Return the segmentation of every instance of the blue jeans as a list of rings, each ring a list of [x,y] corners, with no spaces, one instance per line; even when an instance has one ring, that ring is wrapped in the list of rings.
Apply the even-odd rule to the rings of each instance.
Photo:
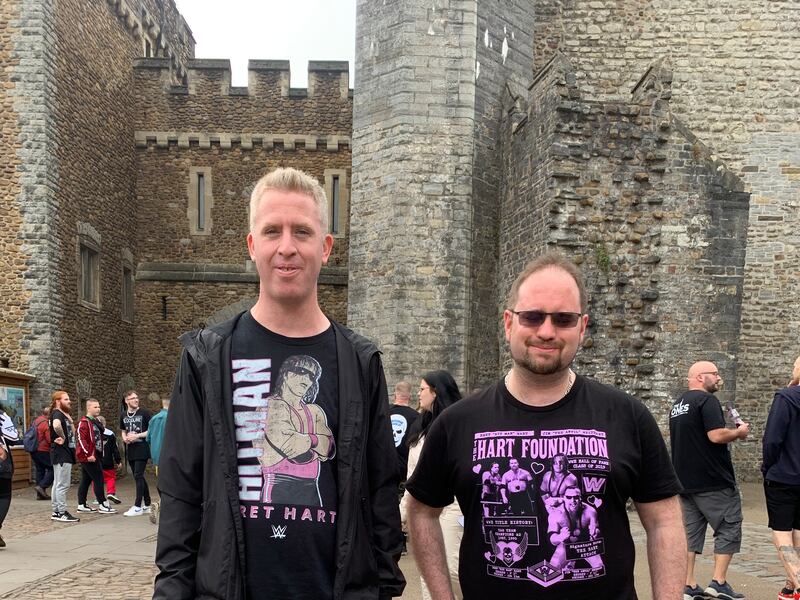
[[[30,454],[36,467],[36,475],[35,480],[37,485],[43,489],[47,489],[53,484],[54,474],[50,453],[48,452],[37,451]]]

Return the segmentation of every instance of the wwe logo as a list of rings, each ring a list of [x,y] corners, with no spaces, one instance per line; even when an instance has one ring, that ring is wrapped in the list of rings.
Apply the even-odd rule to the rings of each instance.
[[[276,526],[271,526],[273,534],[271,539],[285,539],[286,535],[287,526]]]

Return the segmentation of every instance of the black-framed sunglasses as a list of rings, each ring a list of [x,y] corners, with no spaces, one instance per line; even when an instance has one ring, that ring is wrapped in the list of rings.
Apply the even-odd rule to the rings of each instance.
[[[567,312],[548,312],[536,310],[530,310],[516,311],[512,309],[507,309],[512,313],[518,316],[521,325],[528,327],[540,327],[549,315],[553,326],[559,328],[571,328],[577,325],[582,315],[581,313]]]

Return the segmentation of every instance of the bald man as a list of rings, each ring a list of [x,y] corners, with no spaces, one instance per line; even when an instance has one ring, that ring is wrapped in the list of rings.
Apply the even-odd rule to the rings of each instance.
[[[690,367],[687,378],[688,390],[672,405],[669,421],[673,466],[684,488],[681,499],[688,544],[688,564],[684,599],[709,597],[729,600],[746,598],[743,594],[735,592],[725,578],[732,555],[740,550],[742,513],[740,493],[737,487],[728,443],[745,439],[749,432],[749,425],[742,421],[737,428],[727,429],[722,408],[714,393],[719,390],[723,382],[715,363],[701,360]],[[707,523],[714,529],[714,572],[712,582],[704,589],[698,587],[694,572],[695,556],[703,551]]]

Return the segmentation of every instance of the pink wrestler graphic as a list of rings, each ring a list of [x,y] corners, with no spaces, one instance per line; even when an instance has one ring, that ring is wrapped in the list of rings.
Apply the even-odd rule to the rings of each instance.
[[[265,421],[265,437],[254,441],[253,446],[262,449],[260,460],[263,480],[261,501],[266,503],[322,506],[318,485],[320,462],[331,459],[335,453],[334,435],[328,426],[326,414],[315,402],[319,391],[319,381],[322,371],[320,364],[311,356],[295,355],[287,358],[281,366],[276,383],[276,393],[269,398]]]

